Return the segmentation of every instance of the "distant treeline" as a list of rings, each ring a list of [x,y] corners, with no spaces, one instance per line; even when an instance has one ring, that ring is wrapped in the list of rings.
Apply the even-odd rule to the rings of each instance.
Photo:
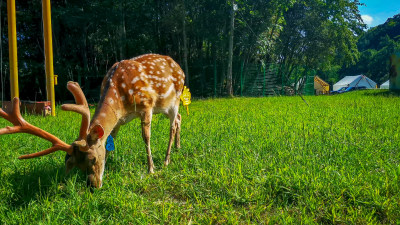
[[[146,53],[158,53],[172,56],[181,66],[187,75],[186,83],[191,89],[193,95],[198,97],[207,96],[204,91],[215,71],[220,89],[219,95],[235,94],[230,89],[233,83],[240,83],[237,79],[242,65],[275,63],[278,67],[279,84],[292,85],[311,70],[316,70],[321,78],[332,82],[349,73],[373,73],[371,77],[377,81],[386,76],[385,72],[375,73],[376,66],[370,62],[364,69],[361,63],[372,58],[381,63],[381,49],[389,46],[385,53],[391,52],[393,41],[398,48],[398,36],[390,36],[371,40],[371,33],[379,28],[372,29],[366,33],[358,8],[361,3],[357,0],[335,0],[329,1],[309,0],[162,0],[51,0],[55,73],[59,79],[59,84],[56,88],[56,97],[59,102],[73,97],[66,91],[65,85],[68,80],[80,81],[89,96],[94,97],[99,94],[101,79],[114,62]],[[41,1],[16,1],[17,19],[20,94],[23,99],[38,100],[45,99],[45,81],[42,24]],[[9,98],[9,78],[6,0],[1,0],[2,74],[6,98]],[[378,41],[377,45],[365,44]],[[395,26],[399,24],[398,20],[394,20]],[[360,41],[357,47],[357,41],[360,36]]]

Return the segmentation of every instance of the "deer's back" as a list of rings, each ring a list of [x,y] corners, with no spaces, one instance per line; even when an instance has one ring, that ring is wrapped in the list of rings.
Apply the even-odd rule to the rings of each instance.
[[[127,113],[138,112],[144,108],[153,108],[154,113],[167,111],[170,107],[174,107],[178,103],[184,84],[185,75],[180,67],[174,60],[167,56],[152,54],[143,55],[127,60],[122,61],[114,64],[107,74],[102,83],[101,100],[109,105],[126,110]]]

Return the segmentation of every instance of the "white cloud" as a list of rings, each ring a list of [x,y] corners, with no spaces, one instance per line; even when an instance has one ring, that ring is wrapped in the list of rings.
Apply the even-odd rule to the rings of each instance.
[[[361,17],[365,24],[370,25],[371,25],[374,20],[370,15],[362,15]]]

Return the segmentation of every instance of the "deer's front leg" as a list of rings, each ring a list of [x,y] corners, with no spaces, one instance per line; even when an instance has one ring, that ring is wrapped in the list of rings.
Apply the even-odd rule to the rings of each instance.
[[[142,136],[146,146],[147,155],[148,165],[148,172],[150,173],[154,173],[154,166],[152,158],[150,146],[151,126],[152,113],[151,110],[146,110],[148,111],[145,111],[141,119],[142,131]]]
[[[114,128],[111,133],[111,135],[115,140],[116,138],[120,128],[121,124],[117,124]]]

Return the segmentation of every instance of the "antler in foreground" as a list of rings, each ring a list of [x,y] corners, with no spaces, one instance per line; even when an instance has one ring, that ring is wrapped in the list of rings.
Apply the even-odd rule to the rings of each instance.
[[[20,156],[19,159],[27,159],[41,156],[49,154],[58,150],[66,151],[68,154],[72,154],[72,146],[62,141],[53,135],[39,128],[32,125],[23,119],[20,113],[20,102],[18,98],[13,98],[13,104],[11,112],[7,113],[2,109],[0,109],[0,116],[12,123],[15,126],[11,127],[7,127],[0,129],[0,135],[5,134],[22,133],[26,133],[34,135],[47,140],[51,142],[53,146],[45,150],[35,153]]]

